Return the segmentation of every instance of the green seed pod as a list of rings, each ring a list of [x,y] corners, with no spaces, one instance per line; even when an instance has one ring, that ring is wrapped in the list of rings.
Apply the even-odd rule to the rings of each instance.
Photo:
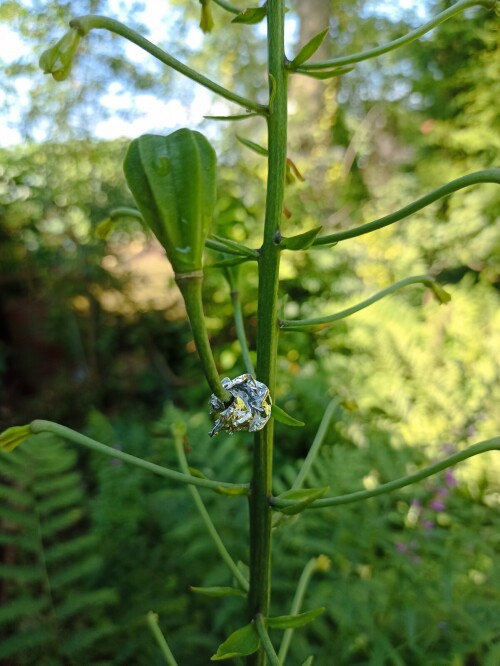
[[[80,41],[81,35],[76,29],[72,28],[53,46],[43,52],[39,60],[39,65],[45,74],[51,74],[56,81],[63,81],[69,76],[74,56]]]
[[[212,220],[216,199],[216,155],[208,140],[199,132],[181,128],[168,136],[144,135],[131,142],[124,163],[125,177],[143,218],[163,246],[176,274],[185,274],[201,270],[204,245]]]

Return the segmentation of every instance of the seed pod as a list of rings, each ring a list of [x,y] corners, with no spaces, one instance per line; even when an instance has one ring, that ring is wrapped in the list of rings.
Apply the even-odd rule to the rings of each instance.
[[[216,155],[208,140],[199,132],[186,129],[180,129],[167,136],[146,134],[131,142],[124,163],[124,172],[130,189],[145,221],[163,246],[176,274],[190,273],[201,270],[204,245],[211,223],[216,200]]]

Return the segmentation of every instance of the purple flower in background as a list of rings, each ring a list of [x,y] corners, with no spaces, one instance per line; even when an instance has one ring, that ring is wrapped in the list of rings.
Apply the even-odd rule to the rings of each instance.
[[[444,474],[444,481],[446,485],[450,488],[456,486],[458,482],[455,476],[454,470],[452,469],[447,469]]]
[[[423,520],[422,527],[425,529],[433,529],[435,528],[435,524],[434,521],[430,520],[425,520],[424,522]]]
[[[443,500],[438,497],[435,497],[430,504],[430,507],[433,511],[440,512],[444,511],[445,507],[445,504]]]

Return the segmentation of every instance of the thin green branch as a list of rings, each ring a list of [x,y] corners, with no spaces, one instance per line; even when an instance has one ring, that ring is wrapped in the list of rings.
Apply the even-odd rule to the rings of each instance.
[[[221,557],[228,567],[230,571],[241,587],[247,593],[249,589],[249,582],[238,568],[225,546],[212,521],[198,490],[193,486],[189,486],[189,490],[192,496],[199,513]],[[191,475],[185,453],[183,438],[173,428],[175,446],[177,455],[182,472],[186,475]]]
[[[178,665],[169,647],[165,637],[159,626],[158,617],[156,613],[149,611],[146,616],[147,623],[163,655],[168,666],[178,666]]]
[[[235,15],[241,14],[241,10],[231,4],[225,0],[213,0],[213,2],[223,9]]]
[[[369,298],[357,304],[332,315],[302,320],[284,320],[280,321],[280,328],[292,330],[302,330],[321,325],[329,324],[340,320],[362,310],[389,295],[409,285],[421,283],[433,289],[436,289],[436,281],[430,276],[421,275],[406,278],[397,282],[375,294]]]
[[[304,70],[315,71],[353,64],[379,56],[398,48],[409,44],[439,25],[460,12],[470,7],[477,6],[483,6],[489,9],[493,8],[495,4],[495,0],[461,0],[437,15],[421,26],[411,31],[405,35],[395,40],[383,45],[354,54],[326,60],[301,64],[299,69]]]
[[[314,241],[313,246],[329,245],[333,243],[360,236],[385,227],[411,215],[434,202],[456,191],[469,186],[482,183],[491,183],[500,184],[500,169],[494,168],[474,172],[458,178],[444,185],[439,187],[427,194],[395,212],[349,230],[333,233],[326,236],[321,236]]]
[[[291,487],[291,490],[303,488],[302,487],[319,452],[321,446],[328,431],[332,419],[339,405],[340,401],[338,398],[334,398],[329,403],[324,413],[312,444],[299,472],[294,482]]]
[[[131,217],[140,221],[144,223],[144,219],[142,215],[137,209],[129,207],[118,207],[111,210],[109,214],[109,218],[113,220],[118,219],[122,217]]]
[[[293,616],[299,614],[301,609],[305,593],[313,574],[318,570],[323,568],[319,563],[319,558],[312,558],[306,564],[299,579],[291,607],[289,615]],[[294,632],[294,628],[287,628],[284,633],[278,654],[279,663],[285,663],[286,658],[288,651]],[[326,559],[323,555],[321,558]]]
[[[231,290],[231,300],[233,308],[233,316],[238,339],[240,346],[242,356],[246,371],[248,373],[255,377],[255,370],[251,358],[247,339],[245,329],[241,303],[239,290]]]
[[[205,242],[205,247],[220,252],[230,254],[236,256],[241,257],[246,255],[234,248],[229,247],[226,245],[212,238],[207,238]]]
[[[495,450],[500,450],[500,437],[495,437],[478,443],[469,447],[465,450],[452,455],[441,461],[427,467],[418,472],[384,484],[372,490],[359,491],[348,494],[335,497],[320,499],[308,505],[307,509],[316,509],[347,504],[363,500],[390,492],[420,481],[445,469],[476,455]],[[279,508],[297,504],[297,500],[284,500],[275,498],[271,498],[270,502],[272,507]]]
[[[70,20],[70,26],[76,29],[83,35],[94,29],[104,29],[123,37],[146,51],[163,63],[222,97],[243,107],[251,110],[261,115],[267,115],[267,107],[241,96],[223,87],[182,63],[152,43],[134,30],[115,20],[107,17],[96,15],[88,15]]]
[[[207,488],[220,493],[223,489],[242,491],[243,495],[249,495],[249,488],[247,484],[236,484],[211,480],[180,473],[165,467],[144,460],[101,443],[58,423],[44,420],[35,420],[30,425],[30,433],[35,434],[46,432],[58,436],[90,449],[154,473],[165,478],[182,483]]]
[[[258,613],[255,618],[255,626],[263,647],[265,653],[271,666],[282,666],[283,662],[279,660],[278,656],[275,651],[266,628],[265,620],[262,614]]]

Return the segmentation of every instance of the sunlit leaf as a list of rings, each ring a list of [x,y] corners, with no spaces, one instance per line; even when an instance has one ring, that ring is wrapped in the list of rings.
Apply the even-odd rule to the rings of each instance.
[[[269,154],[267,149],[252,141],[243,137],[236,135],[237,140],[244,145],[256,153],[265,156]]]
[[[329,31],[329,28],[326,28],[311,39],[299,52],[296,56],[290,63],[290,68],[295,68],[307,61],[318,49],[321,45]]]
[[[287,238],[283,238],[279,244],[280,248],[294,251],[305,250],[311,246],[322,228],[321,225],[300,234]]]
[[[267,13],[267,9],[265,5],[264,6],[255,8],[248,8],[244,10],[234,18],[231,22],[250,25],[259,23],[265,18]]]

